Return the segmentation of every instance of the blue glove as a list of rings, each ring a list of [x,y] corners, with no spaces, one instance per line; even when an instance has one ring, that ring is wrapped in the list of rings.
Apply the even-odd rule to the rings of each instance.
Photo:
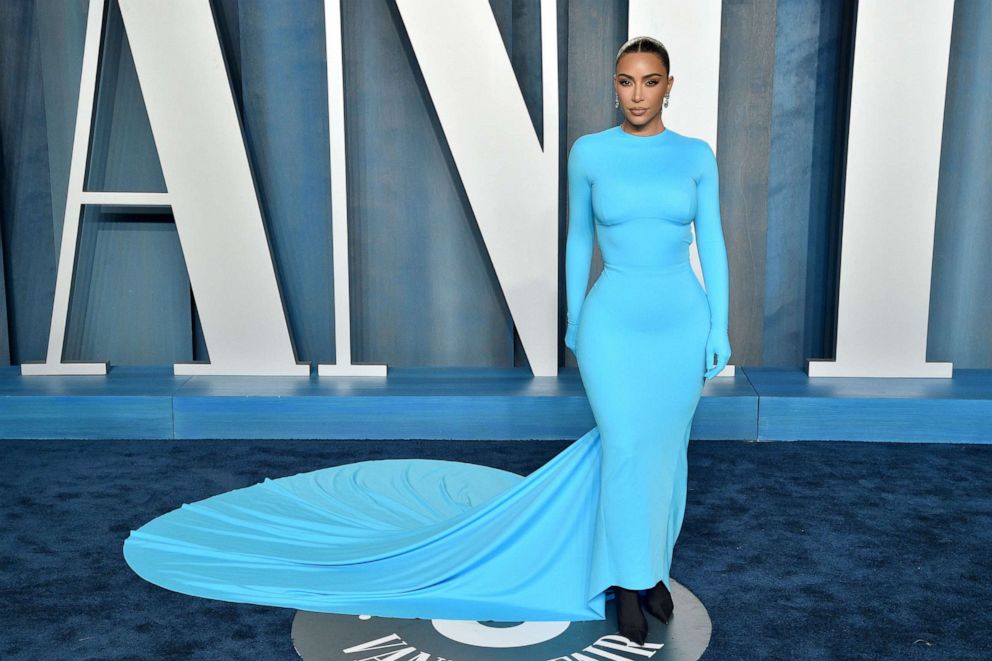
[[[576,349],[577,324],[568,322],[564,342],[566,346],[574,353]]]
[[[731,347],[727,331],[722,329],[711,328],[706,345],[706,366],[707,370],[704,376],[704,380],[708,380],[718,375],[726,365],[731,354]]]

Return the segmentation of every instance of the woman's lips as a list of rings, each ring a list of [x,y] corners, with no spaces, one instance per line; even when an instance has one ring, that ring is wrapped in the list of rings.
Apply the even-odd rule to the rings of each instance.
[[[631,109],[631,114],[633,114],[639,116],[645,114],[647,111],[647,109],[638,109],[634,108],[636,109]]]

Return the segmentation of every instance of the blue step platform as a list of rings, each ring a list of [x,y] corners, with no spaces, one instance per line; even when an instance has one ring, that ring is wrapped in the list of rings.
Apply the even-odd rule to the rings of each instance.
[[[558,377],[532,377],[528,369],[390,369],[387,377],[195,377],[173,375],[171,367],[111,367],[105,376],[21,376],[18,366],[0,367],[0,439],[382,439],[553,440],[578,438],[595,424],[576,368],[565,368]],[[809,378],[800,370],[738,367],[735,377],[722,377],[707,383],[692,428],[692,439],[777,440],[837,440],[992,443],[992,370],[956,370],[952,379]]]

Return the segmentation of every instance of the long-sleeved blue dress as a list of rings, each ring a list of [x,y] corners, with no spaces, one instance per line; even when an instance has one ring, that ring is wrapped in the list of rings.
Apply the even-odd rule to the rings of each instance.
[[[643,589],[668,578],[673,545],[681,527],[686,487],[685,454],[691,420],[703,386],[707,332],[727,325],[727,265],[720,222],[715,155],[705,142],[666,130],[655,136],[638,138],[616,127],[579,138],[570,150],[568,165],[569,226],[566,255],[569,332],[597,425],[528,477],[473,464],[424,459],[362,461],[262,482],[179,507],[132,531],[122,547],[127,564],[142,578],[173,591],[208,598],[344,614],[487,621],[603,620],[606,592],[611,585]],[[690,223],[694,219],[708,293],[704,293],[689,266]],[[595,225],[606,268],[586,296]]]
[[[569,223],[566,254],[568,320],[567,343],[574,347],[579,369],[597,425],[602,452],[601,485],[592,563],[593,585],[614,584],[630,589],[646,589],[663,580],[667,587],[674,546],[681,528],[686,503],[687,451],[691,424],[704,384],[706,342],[712,327],[724,333],[728,320],[728,266],[719,210],[718,175],[715,155],[707,142],[667,129],[653,136],[635,136],[618,127],[580,137],[573,145],[568,161]],[[689,253],[694,219],[697,244],[708,292],[704,292],[691,267]],[[587,295],[595,229],[605,267]]]

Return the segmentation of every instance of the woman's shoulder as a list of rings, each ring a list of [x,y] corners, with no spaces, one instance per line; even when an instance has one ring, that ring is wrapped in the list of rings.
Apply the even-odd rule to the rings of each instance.
[[[685,143],[704,155],[708,152],[712,155],[713,151],[709,141],[703,138],[699,137],[682,134],[677,134]]]
[[[610,133],[613,131],[613,126],[612,127],[599,131],[582,134],[573,142],[572,149],[591,149],[598,145],[606,144]]]
[[[683,146],[696,150],[704,150],[709,147],[709,143],[705,139],[679,131],[670,127],[666,127],[666,131],[671,133],[672,142],[676,142]]]
[[[568,158],[569,162],[577,165],[580,163],[589,167],[596,161],[597,157],[602,155],[604,149],[608,148],[608,143],[602,139],[606,131],[602,131],[583,134],[576,138],[569,149]]]

